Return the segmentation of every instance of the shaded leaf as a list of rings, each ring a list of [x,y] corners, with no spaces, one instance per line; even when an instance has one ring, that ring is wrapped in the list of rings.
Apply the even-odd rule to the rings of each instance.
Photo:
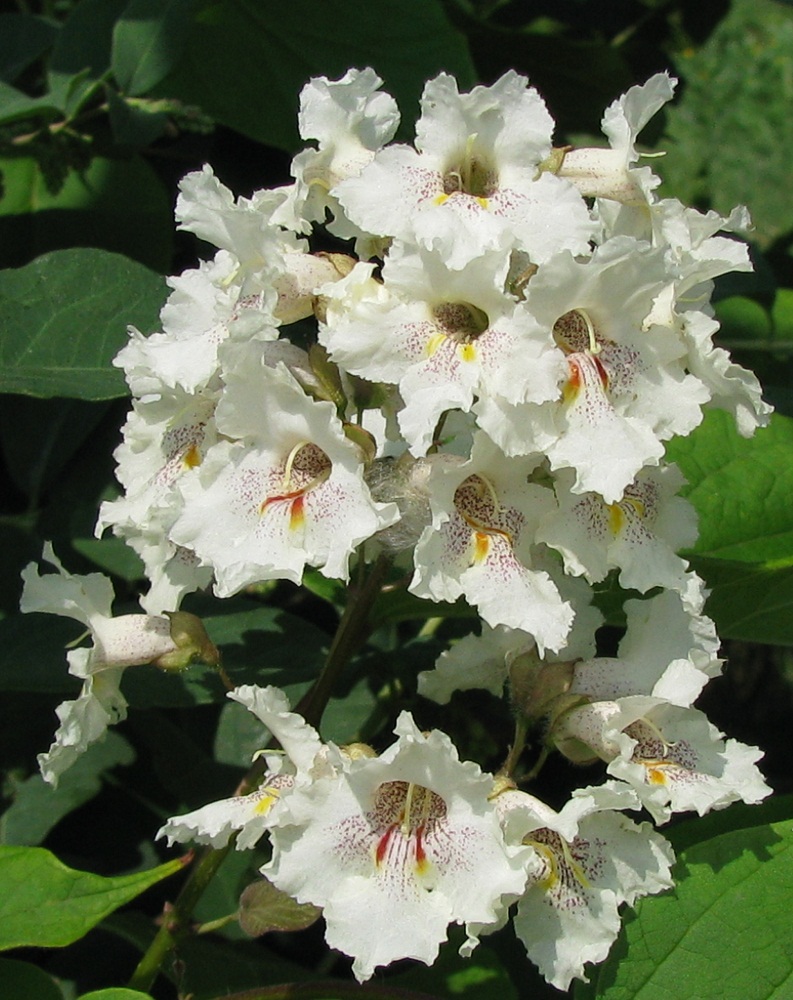
[[[174,860],[150,870],[113,878],[108,878],[68,868],[48,851],[38,847],[16,847],[0,846],[0,883],[4,887],[0,902],[0,950],[22,946],[63,947],[79,939],[106,916],[156,883],[182,869],[182,861]]]
[[[0,325],[5,329],[0,349],[0,391],[88,399],[109,399],[127,393],[122,374],[111,366],[111,360],[127,341],[126,326],[129,322],[149,331],[155,324],[166,292],[165,280],[125,257],[93,249],[72,249],[47,254],[23,268],[0,272]]]
[[[197,6],[183,57],[173,73],[158,86],[159,94],[199,105],[219,122],[267,144],[290,150],[300,145],[296,124],[299,91],[311,76],[323,75],[337,79],[351,67],[372,66],[385,81],[385,89],[397,99],[406,120],[413,121],[423,81],[444,69],[457,76],[462,90],[474,83],[474,71],[464,38],[450,26],[439,0],[403,0],[398,4],[373,4],[365,0],[298,0],[286,5],[263,4],[255,0],[202,0]]]
[[[173,229],[171,207],[164,186],[152,168],[140,157],[125,159],[93,158],[80,170],[59,159],[58,168],[64,172],[54,177],[32,157],[0,159],[4,183],[4,196],[0,202],[0,261],[3,266],[22,266],[45,252],[77,246],[90,246],[124,254],[158,271],[166,271],[170,263]]]
[[[26,962],[5,958],[0,960],[0,994],[4,1000],[63,1000],[63,994],[57,985],[49,975],[37,967]]]
[[[143,95],[163,79],[176,63],[183,49],[192,0],[130,0],[113,29],[111,68],[123,93],[133,96]]]
[[[23,846],[37,846],[42,842],[52,828],[65,816],[95,796],[101,788],[103,772],[117,766],[130,764],[136,757],[128,741],[111,730],[102,741],[89,747],[60,779],[57,788],[53,788],[38,774],[34,774],[14,789],[12,803],[0,817],[0,844]]]
[[[109,71],[110,65],[113,28],[129,0],[82,0],[73,7],[61,28],[49,62],[48,78],[51,91],[59,96],[70,111],[74,111],[102,77]],[[84,81],[76,91],[72,84],[77,75]]]
[[[2,13],[0,17],[0,79],[10,83],[14,81],[18,75],[45,52],[53,43],[58,33],[58,25],[42,17],[28,13]]]
[[[81,995],[77,1000],[151,1000],[150,995],[142,993],[138,991],[125,988],[110,988],[94,991]]]

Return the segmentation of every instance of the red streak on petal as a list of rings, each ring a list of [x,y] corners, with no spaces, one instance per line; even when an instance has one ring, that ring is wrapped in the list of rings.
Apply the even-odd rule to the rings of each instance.
[[[420,872],[426,867],[427,863],[426,853],[422,841],[424,830],[424,826],[419,826],[416,831],[416,838],[415,857],[417,870]]]
[[[377,845],[375,853],[375,861],[378,868],[381,866],[387,854],[391,837],[396,828],[396,824],[392,824],[386,831],[380,839]]]
[[[302,500],[305,490],[299,489],[294,491],[266,498],[260,505],[259,512],[262,516],[270,506],[270,505],[284,501],[301,501],[301,509],[302,507]]]

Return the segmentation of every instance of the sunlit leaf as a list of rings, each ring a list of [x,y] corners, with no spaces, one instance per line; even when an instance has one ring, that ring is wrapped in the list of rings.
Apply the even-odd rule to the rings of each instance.
[[[175,860],[150,870],[113,878],[108,878],[68,868],[48,851],[38,847],[18,847],[0,846],[0,884],[2,888],[0,899],[0,950],[23,946],[62,947],[79,939],[106,916],[156,883],[182,869],[181,861]]]
[[[681,853],[675,871],[677,886],[673,892],[644,899],[637,905],[635,917],[626,920],[623,931],[606,962],[593,970],[589,986],[576,985],[575,1000],[657,1000],[661,997],[691,1000],[779,1000],[793,992],[793,925],[790,919],[790,901],[793,890],[793,820],[734,831],[698,844]]]

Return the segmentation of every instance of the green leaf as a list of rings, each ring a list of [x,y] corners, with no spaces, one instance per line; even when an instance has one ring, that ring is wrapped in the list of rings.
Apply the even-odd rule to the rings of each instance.
[[[695,845],[680,855],[676,869],[677,887],[674,892],[640,901],[634,917],[626,920],[623,931],[606,962],[595,969],[589,986],[576,985],[576,1000],[654,1000],[664,997],[686,1000],[777,1000],[793,995],[793,925],[790,919],[790,902],[793,891],[793,822],[789,821],[735,831]]]
[[[60,989],[49,975],[37,967],[26,962],[10,959],[0,959],[0,994],[4,1000],[63,1000],[63,995]]]
[[[790,115],[789,81],[793,66],[793,18],[773,0],[733,0],[728,13],[698,52],[689,47],[675,57],[676,68],[684,83],[682,97],[668,112],[668,136],[659,144],[669,155],[653,163],[674,194],[685,202],[708,200],[717,211],[726,215],[737,203],[748,205],[755,225],[753,236],[763,248],[793,227],[793,205],[788,192],[790,164],[793,153],[793,120]]]
[[[678,853],[689,848],[695,844],[738,830],[781,822],[793,815],[793,793],[782,796],[774,795],[759,805],[751,805],[741,802],[732,803],[727,809],[715,810],[705,815],[684,819],[663,830],[664,834]]]
[[[184,55],[173,73],[158,86],[159,94],[199,105],[219,122],[255,139],[290,151],[300,146],[296,123],[299,91],[311,76],[339,77],[351,67],[372,66],[385,81],[385,89],[395,97],[407,122],[413,121],[423,82],[443,69],[457,76],[462,90],[474,83],[475,74],[464,38],[451,27],[439,0],[402,0],[397,4],[375,4],[365,0],[297,0],[285,5],[262,4],[257,0],[202,0],[197,4]]]
[[[144,564],[138,555],[123,539],[112,536],[107,536],[100,539],[80,537],[72,539],[73,549],[92,562],[103,572],[117,576],[130,583],[144,579]]]
[[[774,415],[768,428],[759,429],[751,439],[740,438],[731,415],[715,410],[708,413],[703,424],[689,436],[669,443],[666,455],[679,465],[689,484],[686,494],[699,514],[699,537],[694,550],[699,555],[709,558],[764,564],[767,569],[793,566],[793,504],[789,501],[793,491],[793,419]]]
[[[16,847],[0,846],[0,884],[4,887],[0,901],[0,950],[22,946],[63,947],[79,939],[105,917],[158,882],[182,869],[182,861],[174,860],[153,869],[128,875],[109,878],[68,868],[48,851],[38,847]]]
[[[114,137],[119,146],[142,150],[162,135],[168,124],[168,115],[161,111],[152,109],[148,103],[143,101],[128,101],[108,88],[107,95],[110,121]]]
[[[125,988],[110,988],[94,991],[81,995],[77,1000],[152,1000],[149,994],[145,994],[138,991]]]
[[[47,95],[40,97],[30,97],[8,84],[0,81],[0,123],[8,123],[27,118],[42,118],[51,120],[60,116],[59,106],[55,100]]]
[[[32,508],[37,508],[42,494],[72,460],[76,452],[81,448],[107,412],[109,404],[61,399],[38,399],[17,396],[0,396],[0,446],[11,478],[16,486],[29,500]],[[20,425],[26,429],[24,434],[19,433]]]
[[[97,81],[109,71],[113,28],[127,4],[127,0],[82,0],[73,8],[62,26],[50,59],[48,79],[52,92],[61,95],[64,101],[70,93],[69,111],[76,110]],[[77,93],[72,86],[74,77],[82,73],[85,78]]]
[[[55,790],[38,774],[33,775],[13,789],[13,801],[0,818],[0,844],[23,846],[38,846],[52,829],[65,816],[92,798],[100,791],[103,772],[120,765],[129,765],[136,757],[128,742],[118,734],[110,731],[104,740],[91,746],[62,777]]]
[[[19,266],[46,252],[80,245],[97,247],[126,255],[159,272],[169,270],[173,235],[172,210],[164,185],[144,158],[114,159],[95,157],[82,169],[73,169],[63,164],[64,174],[53,176],[31,157],[9,158],[0,158],[5,193],[0,203],[0,263],[4,266]]]
[[[19,74],[43,54],[53,43],[58,33],[58,24],[41,17],[26,13],[2,13],[0,17],[0,79],[10,83],[14,81]]]
[[[61,396],[86,399],[107,399],[127,394],[122,374],[111,366],[112,358],[127,341],[126,326],[129,322],[147,331],[155,327],[166,290],[164,279],[125,257],[93,249],[72,249],[47,254],[23,268],[0,273],[0,326],[5,330],[0,350],[0,391],[42,396]]]
[[[130,0],[113,30],[111,67],[121,90],[128,95],[135,96],[145,94],[165,77],[180,56],[184,46],[185,35],[193,0]]]
[[[692,568],[703,577],[711,592],[704,610],[716,623],[719,634],[724,638],[771,644],[793,645],[793,567],[774,569],[766,566],[695,557],[690,558]]]

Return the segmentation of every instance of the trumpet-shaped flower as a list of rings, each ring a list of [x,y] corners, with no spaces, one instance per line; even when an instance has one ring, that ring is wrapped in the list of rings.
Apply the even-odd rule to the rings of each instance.
[[[421,102],[422,113],[416,127],[415,148],[395,144],[379,152],[358,177],[341,182],[335,192],[350,219],[368,233],[401,239],[439,250],[451,268],[460,268],[486,251],[520,248],[538,263],[563,249],[586,254],[593,229],[584,201],[572,185],[537,168],[550,151],[553,122],[536,90],[528,87],[526,79],[511,71],[490,87],[477,86],[469,94],[460,94],[453,78],[443,73],[426,84]]]
[[[519,843],[531,850],[527,862],[528,882],[514,918],[514,931],[545,978],[560,990],[566,990],[574,978],[585,979],[585,963],[604,961],[620,929],[619,906],[624,903],[632,904],[638,897],[659,892],[674,885],[669,872],[674,859],[670,845],[646,823],[636,825],[619,811],[638,808],[636,796],[612,782],[602,786],[578,789],[559,813],[529,794],[509,789],[496,798],[495,807],[500,811],[508,843]]]
[[[218,848],[224,847],[233,833],[238,832],[235,848],[241,851],[254,847],[264,832],[278,822],[284,796],[288,795],[298,782],[310,780],[309,772],[323,746],[316,731],[299,715],[292,713],[286,695],[275,687],[239,686],[227,696],[243,705],[257,717],[280,744],[283,753],[266,753],[267,770],[256,791],[214,802],[187,814],[170,818],[158,832],[157,837],[167,837],[169,843],[192,841]]]
[[[609,199],[629,205],[646,205],[650,198],[650,192],[661,182],[648,167],[639,168],[635,166],[639,156],[635,147],[637,136],[649,120],[673,95],[676,81],[666,73],[658,73],[642,85],[633,87],[608,107],[602,121],[602,129],[609,141],[611,149],[582,148],[566,151],[557,175],[569,179],[584,196]]]
[[[691,504],[675,495],[684,481],[676,466],[643,469],[627,487],[621,499],[608,505],[597,493],[575,494],[570,490],[575,475],[569,470],[559,471],[555,483],[559,506],[540,527],[537,538],[563,554],[566,572],[584,576],[591,584],[603,580],[611,569],[620,568],[620,586],[644,592],[658,586],[679,590],[686,586],[687,562],[675,554],[677,550],[693,544],[696,538],[696,514]]]
[[[643,466],[658,464],[664,450],[662,442],[675,434],[687,434],[702,420],[701,407],[710,398],[707,388],[683,368],[684,346],[665,330],[645,327],[645,320],[668,277],[663,253],[628,238],[616,238],[599,247],[590,260],[579,260],[563,252],[541,267],[528,284],[528,309],[556,343],[565,363],[556,398],[552,402],[512,404],[496,393],[482,397],[474,408],[479,424],[508,455],[546,453],[553,469],[572,468],[576,474],[573,493],[599,492],[609,504],[617,502]]]
[[[250,344],[249,363],[227,374],[224,395],[217,412],[218,429],[228,437],[211,448],[200,468],[179,486],[185,506],[169,533],[170,540],[195,552],[201,561],[214,567],[218,596],[229,596],[250,583],[282,577],[300,583],[305,564],[318,567],[325,576],[347,579],[349,558],[358,544],[399,517],[395,504],[375,504],[363,479],[363,463],[357,448],[346,438],[332,404],[309,399],[282,363],[272,368],[258,345]]]
[[[333,358],[348,371],[371,381],[396,383],[405,404],[399,415],[399,426],[413,454],[424,455],[432,443],[437,422],[446,409],[470,411],[475,398],[495,391],[512,402],[553,400],[556,396],[561,360],[552,343],[548,342],[524,305],[504,291],[509,260],[503,253],[486,253],[455,271],[438,252],[394,243],[382,269],[383,285],[371,278],[372,264],[359,264],[346,280],[327,288],[327,320],[319,336]]]
[[[301,139],[317,139],[318,149],[304,149],[292,160],[292,173],[296,181],[286,192],[286,200],[275,212],[273,218],[288,228],[300,232],[310,232],[310,222],[324,222],[328,211],[332,215],[331,231],[342,237],[356,236],[360,231],[349,224],[335,196],[336,187],[345,179],[358,176],[363,168],[369,164],[377,151],[392,138],[399,122],[398,108],[392,97],[379,89],[383,82],[371,68],[360,70],[350,69],[340,80],[331,81],[324,77],[313,78],[301,91],[298,124]]]
[[[505,846],[496,812],[489,801],[493,781],[472,762],[461,762],[448,737],[436,730],[423,735],[407,712],[401,714],[395,730],[398,740],[379,757],[339,758],[337,773],[320,776],[307,787],[296,787],[286,801],[282,821],[272,831],[274,858],[262,870],[275,885],[298,900],[323,907],[328,943],[354,958],[353,970],[359,981],[368,979],[377,967],[408,957],[432,964],[451,923],[492,923],[502,896],[520,894],[525,883],[520,847]]]
[[[49,752],[37,756],[43,778],[54,786],[60,776],[89,746],[103,736],[108,726],[126,718],[127,703],[119,687],[124,670],[129,666],[153,662],[174,652],[178,647],[171,635],[171,624],[167,618],[140,614],[113,617],[110,609],[114,596],[111,581],[102,574],[74,575],[68,573],[54,554],[51,544],[45,542],[43,560],[56,568],[56,573],[40,575],[35,563],[29,564],[22,573],[24,585],[20,606],[22,611],[50,613],[77,620],[90,630],[93,646],[72,649],[66,654],[70,673],[83,681],[81,695],[75,700],[64,702],[56,710],[60,724]]]
[[[771,793],[756,765],[762,751],[731,739],[725,741],[722,734],[696,709],[678,707],[658,698],[630,696],[612,701],[597,701],[571,710],[554,726],[553,739],[564,753],[567,745],[580,760],[575,743],[589,748],[595,755],[608,762],[608,772],[631,786],[657,823],[664,823],[674,812],[694,810],[700,815],[740,800],[754,805]]]
[[[650,695],[682,707],[690,707],[711,678],[719,674],[722,662],[718,657],[719,641],[713,622],[701,613],[704,600],[699,579],[691,574],[684,594],[667,591],[645,601],[631,600],[625,602],[627,629],[615,658],[601,657],[580,660],[575,666],[571,691],[595,700],[608,700],[635,695]]]
[[[526,480],[538,463],[535,459],[509,461],[481,432],[475,439],[470,460],[460,464],[439,463],[432,473],[429,485],[433,522],[421,535],[414,554],[415,570],[409,590],[418,596],[438,600],[454,601],[461,595],[478,608],[483,619],[491,626],[504,625],[531,633],[539,648],[562,649],[574,618],[571,607],[561,598],[548,573],[532,568],[532,549],[539,520],[555,503],[551,490]]]

